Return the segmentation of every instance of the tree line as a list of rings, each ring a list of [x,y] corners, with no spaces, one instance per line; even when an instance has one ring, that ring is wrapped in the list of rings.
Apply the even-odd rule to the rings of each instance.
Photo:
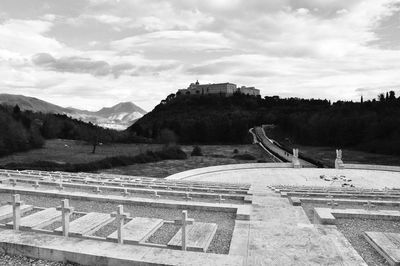
[[[47,139],[59,138],[64,139],[81,140],[89,142],[95,146],[99,143],[122,142],[146,142],[147,140],[143,138],[137,137],[129,133],[103,128],[93,124],[74,119],[62,114],[40,113],[29,111],[21,111],[18,105],[13,106],[0,105],[0,156],[2,156],[16,152],[42,147]]]
[[[371,152],[400,155],[400,97],[397,99],[393,90],[385,94],[378,95],[377,99],[357,102],[347,101],[339,101],[332,103],[328,100],[272,97],[268,96],[264,98],[237,94],[231,97],[225,97],[210,95],[183,96],[170,95],[157,106],[128,129],[132,134],[149,138],[158,139],[162,130],[168,129],[174,132],[181,143],[248,143],[250,139],[248,133],[249,128],[264,124],[275,124],[283,136],[290,138],[293,142],[304,145],[327,146],[346,148],[355,148]]]

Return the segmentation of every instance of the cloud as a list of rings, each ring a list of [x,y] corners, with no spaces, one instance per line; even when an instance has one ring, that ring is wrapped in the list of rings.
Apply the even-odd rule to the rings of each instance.
[[[65,47],[56,40],[43,35],[50,30],[53,25],[51,22],[38,20],[22,20],[10,19],[1,24],[0,25],[0,49],[4,49],[8,51],[17,53],[24,56],[44,51],[59,51]]]
[[[116,78],[126,71],[135,68],[132,64],[128,63],[124,63],[113,65],[111,65],[105,61],[93,60],[89,58],[75,56],[73,57],[63,57],[56,59],[52,55],[45,53],[40,53],[32,56],[32,62],[36,65],[44,68],[48,70],[60,72],[83,73],[87,73],[96,76],[105,76],[111,74],[113,74]]]
[[[360,92],[356,88],[377,88],[397,84],[400,69],[399,36],[399,0],[366,1],[362,0],[271,0],[267,1],[251,0],[95,0],[86,1],[20,0],[5,0],[0,2],[1,17],[0,30],[0,74],[3,78],[0,82],[0,88],[14,88],[22,92],[43,91],[42,96],[50,97],[59,103],[69,95],[77,103],[84,105],[85,100],[93,96],[96,107],[108,101],[136,97],[149,109],[167,95],[197,79],[203,82],[228,82],[259,87],[263,94],[338,99],[358,99]],[[374,97],[375,91],[371,89],[369,96]]]

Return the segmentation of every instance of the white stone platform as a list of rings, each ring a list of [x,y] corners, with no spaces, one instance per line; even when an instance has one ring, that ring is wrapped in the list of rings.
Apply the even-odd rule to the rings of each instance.
[[[253,195],[253,208],[249,223],[238,224],[232,240],[230,254],[245,256],[244,265],[367,265],[347,240],[334,226],[311,225],[301,206],[291,206],[287,198],[283,198],[277,193],[272,192],[267,186],[280,184],[285,185],[329,187],[334,186],[339,188],[340,184],[325,181],[320,178],[321,175],[330,176],[343,175],[351,179],[353,184],[357,187],[382,189],[386,187],[400,187],[400,173],[384,171],[363,170],[306,168],[298,169],[277,167],[273,168],[276,164],[228,165],[190,170],[167,177],[167,179],[192,181],[221,182],[229,182],[238,184],[242,182],[251,183],[252,187],[250,191]]]

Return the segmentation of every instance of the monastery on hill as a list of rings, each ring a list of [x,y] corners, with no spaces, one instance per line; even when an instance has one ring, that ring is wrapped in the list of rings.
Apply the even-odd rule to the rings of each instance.
[[[224,83],[204,84],[200,84],[197,80],[196,83],[191,83],[187,89],[182,89],[178,90],[178,94],[185,95],[192,95],[213,94],[217,94],[225,96],[231,96],[235,93],[241,93],[241,94],[257,96],[260,95],[260,91],[254,87],[247,87],[243,86],[238,88],[236,84],[230,83]]]

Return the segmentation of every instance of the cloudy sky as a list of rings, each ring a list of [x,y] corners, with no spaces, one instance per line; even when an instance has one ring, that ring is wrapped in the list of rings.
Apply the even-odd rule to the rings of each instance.
[[[0,0],[0,93],[22,94],[36,97],[61,105],[93,110],[123,101],[132,101],[149,111],[170,93],[185,87],[197,79],[202,83],[230,82],[259,88],[263,96],[270,95],[356,100],[363,94],[365,98],[373,98],[382,89],[394,89],[400,94],[400,0],[162,0]]]

